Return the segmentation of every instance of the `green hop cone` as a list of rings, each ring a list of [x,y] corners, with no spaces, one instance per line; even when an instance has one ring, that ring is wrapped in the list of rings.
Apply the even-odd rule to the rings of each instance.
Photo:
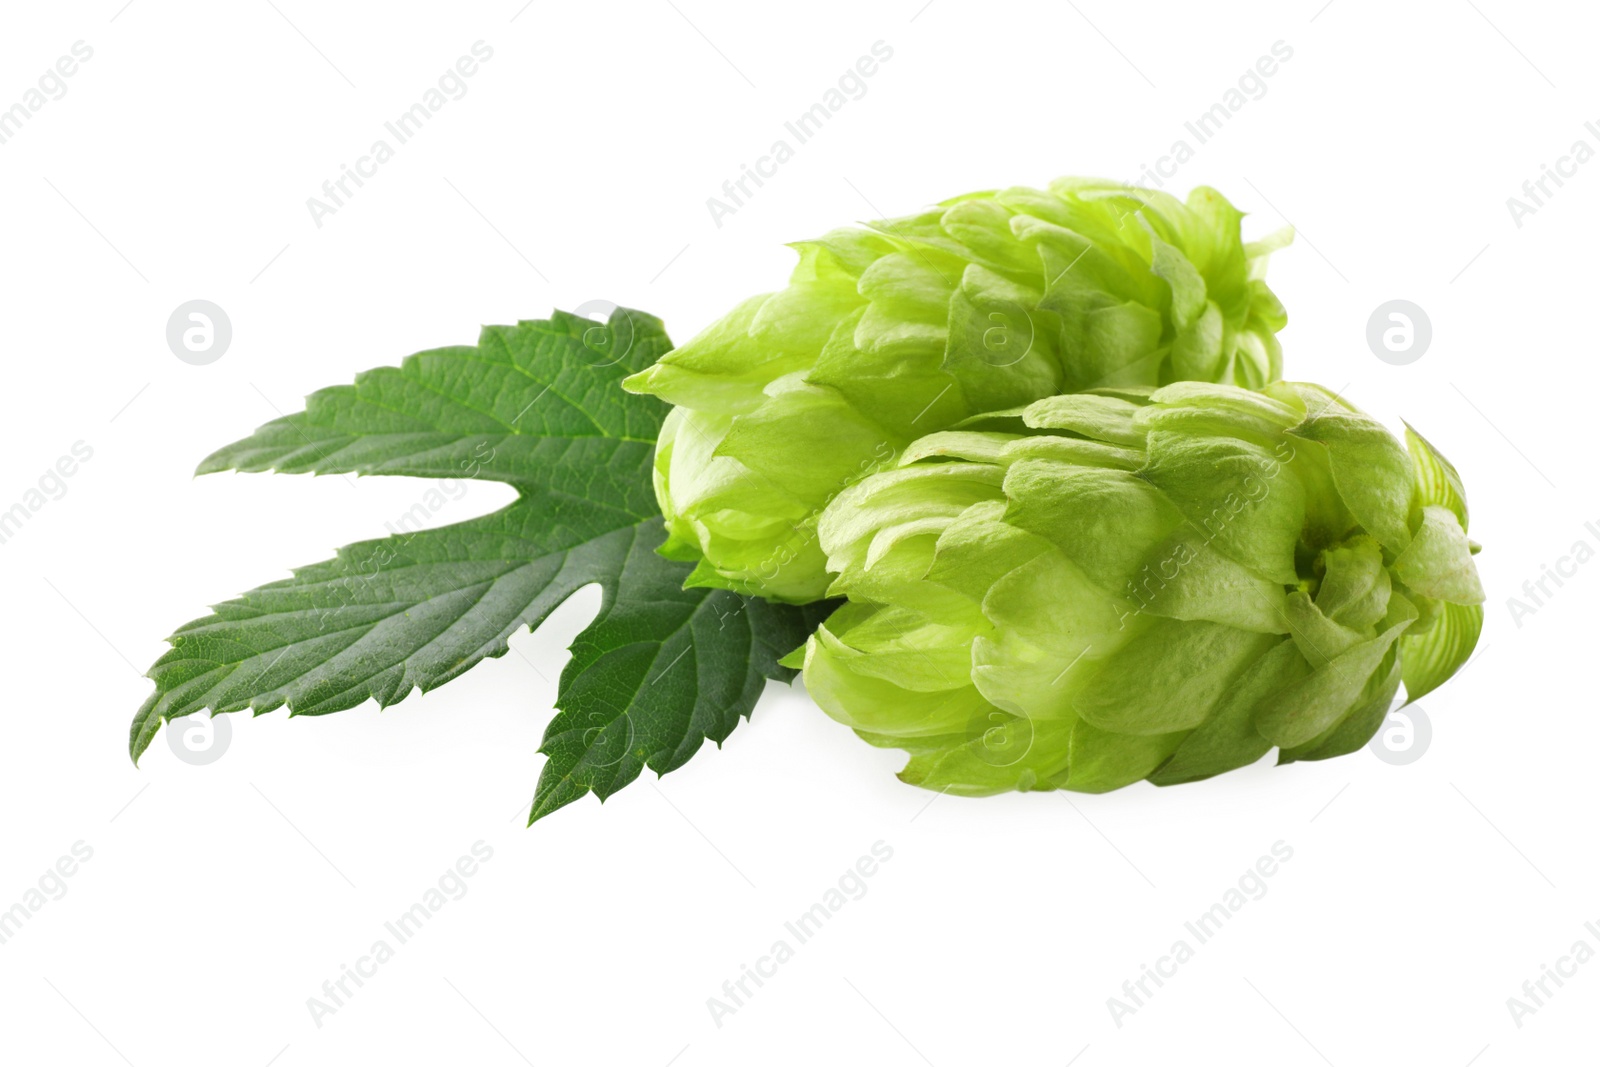
[[[699,564],[689,582],[802,603],[822,598],[830,582],[815,523],[829,500],[873,471],[891,467],[909,442],[977,414],[1089,388],[1196,380],[1260,387],[1281,374],[1277,333],[1287,322],[1282,306],[1263,280],[1267,253],[1287,242],[1287,233],[1254,245],[1241,242],[1239,212],[1213,189],[1198,188],[1183,202],[1163,193],[1098,181],[1062,178],[1045,191],[1016,188],[955,198],[916,216],[844,229],[796,245],[801,259],[786,290],[752,298],[624,385],[677,405],[661,431],[656,464],[657,493],[670,535],[664,554]]]
[[[903,452],[895,468],[872,474],[833,500],[818,529],[844,605],[812,636],[803,653],[807,688],[821,707],[872,743],[909,751],[904,781],[964,795],[1057,788],[1099,793],[1146,778],[1160,785],[1197,780],[1255,762],[1276,745],[1282,762],[1337,756],[1363,747],[1379,728],[1402,681],[1412,701],[1447,680],[1470,655],[1481,629],[1483,592],[1474,565],[1464,493],[1455,468],[1409,428],[1406,449],[1378,423],[1318,386],[1278,381],[1258,392],[1201,382],[1056,396],[923,437]]]

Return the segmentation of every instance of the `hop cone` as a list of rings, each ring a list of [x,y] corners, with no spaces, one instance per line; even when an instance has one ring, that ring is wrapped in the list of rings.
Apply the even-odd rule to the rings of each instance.
[[[838,496],[821,516],[820,541],[838,578],[830,592],[850,598],[810,640],[803,655],[807,688],[824,710],[872,743],[909,751],[904,781],[967,795],[1034,789],[1110,790],[1146,778],[1160,785],[1195,780],[1249,764],[1278,746],[1281,762],[1337,756],[1361,748],[1379,728],[1402,681],[1412,701],[1446,680],[1469,656],[1481,626],[1483,597],[1467,536],[1468,511],[1457,472],[1408,427],[1408,451],[1379,424],[1316,385],[1277,382],[1258,392],[1200,382],[1052,397],[922,438],[903,452],[896,468],[873,474]]]
[[[656,490],[671,534],[663,552],[699,564],[690,582],[801,603],[821,598],[829,581],[815,523],[829,500],[870,472],[892,465],[910,441],[978,414],[1095,387],[1149,385],[1190,379],[1258,387],[1280,376],[1277,332],[1287,322],[1282,307],[1263,281],[1266,254],[1288,238],[1243,245],[1238,211],[1213,189],[1196,189],[1184,204],[1169,195],[1097,181],[1062,179],[1047,192],[1018,188],[957,198],[915,216],[843,230],[796,245],[801,259],[786,290],[752,298],[625,385],[677,405],[660,433]]]

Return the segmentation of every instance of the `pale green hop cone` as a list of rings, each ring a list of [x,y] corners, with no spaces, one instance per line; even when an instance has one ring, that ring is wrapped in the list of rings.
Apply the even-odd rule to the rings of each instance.
[[[919,215],[844,229],[796,245],[801,259],[786,290],[752,298],[624,385],[677,405],[661,431],[656,466],[657,492],[670,534],[664,553],[699,564],[690,582],[805,603],[823,597],[829,581],[815,521],[830,499],[871,472],[889,467],[912,440],[976,414],[1095,387],[1149,385],[1196,379],[1258,388],[1281,374],[1277,333],[1287,322],[1282,306],[1263,281],[1267,253],[1287,241],[1287,233],[1253,245],[1241,242],[1239,212],[1213,189],[1197,188],[1184,203],[1166,194],[1099,181],[1062,178],[1045,191],[1016,188],[955,198]]]
[[[1277,746],[1281,762],[1337,756],[1363,747],[1379,728],[1402,681],[1412,701],[1446,681],[1470,656],[1482,624],[1482,599],[1461,480],[1449,462],[1409,428],[1406,448],[1376,422],[1318,386],[1278,381],[1259,391],[1197,383],[1052,397],[919,439],[891,469],[873,474],[836,497],[820,519],[820,541],[838,578],[829,593],[850,598],[810,639],[803,654],[807,688],[822,708],[872,743],[909,751],[904,781],[965,796],[1053,787],[1099,793],[1145,779],[1161,784],[1193,781],[1252,763]]]

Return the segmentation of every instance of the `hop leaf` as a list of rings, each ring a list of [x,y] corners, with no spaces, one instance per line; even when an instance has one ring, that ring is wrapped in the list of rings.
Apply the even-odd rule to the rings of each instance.
[[[775,660],[796,647],[831,604],[802,608],[751,601],[729,591],[681,588],[692,568],[655,555],[664,533],[649,486],[653,444],[667,410],[655,399],[623,393],[617,383],[671,347],[658,320],[620,307],[604,325],[570,314],[483,330],[479,345],[430,350],[312,395],[305,411],[275,420],[203,461],[199,473],[234,470],[490,479],[512,484],[519,497],[497,512],[461,523],[347,546],[332,560],[296,570],[291,578],[264,585],[179,628],[149,674],[157,686],[134,718],[129,750],[136,761],[166,721],[200,711],[266,713],[287,703],[292,715],[333,713],[372,700],[385,707],[448,682],[486,658],[505,655],[514,632],[538,625],[575,590],[595,582],[604,590],[601,615],[576,639],[541,752],[548,754],[529,817],[535,820],[592,791],[602,799],[636,779],[644,766],[663,774],[684,764],[708,739],[720,743],[749,714],[767,679],[788,680],[794,672]]]

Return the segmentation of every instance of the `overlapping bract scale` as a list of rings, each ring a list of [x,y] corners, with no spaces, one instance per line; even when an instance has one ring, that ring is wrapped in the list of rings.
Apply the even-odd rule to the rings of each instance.
[[[1282,761],[1325,758],[1357,750],[1377,731],[1403,681],[1412,700],[1447,679],[1469,656],[1481,627],[1483,594],[1474,565],[1464,493],[1454,468],[1413,430],[1403,446],[1377,422],[1318,386],[1278,381],[1258,389],[1184,382],[1161,387],[1117,387],[1049,398],[979,416],[911,443],[891,468],[873,473],[833,498],[819,523],[819,541],[835,579],[828,592],[850,599],[809,641],[803,656],[808,689],[824,710],[874,744],[903,748],[912,756],[901,777],[917,785],[968,795],[1054,787],[1099,793],[1145,779],[1164,784],[1195,780],[1253,763],[1276,746]]]
[[[1194,380],[1259,388],[1280,376],[1279,331],[1287,318],[1263,279],[1266,255],[1287,237],[1247,245],[1240,237],[1240,213],[1213,189],[1197,189],[1183,202],[1163,193],[1098,181],[1062,179],[1045,191],[1021,188],[962,196],[910,217],[839,230],[795,246],[801,256],[787,289],[748,300],[626,384],[677,405],[661,433],[656,466],[656,490],[671,533],[667,553],[699,564],[692,582],[802,603],[823,597],[829,582],[816,522],[828,502],[869,474],[892,466],[911,442],[977,415],[1093,388],[1152,386]]]

